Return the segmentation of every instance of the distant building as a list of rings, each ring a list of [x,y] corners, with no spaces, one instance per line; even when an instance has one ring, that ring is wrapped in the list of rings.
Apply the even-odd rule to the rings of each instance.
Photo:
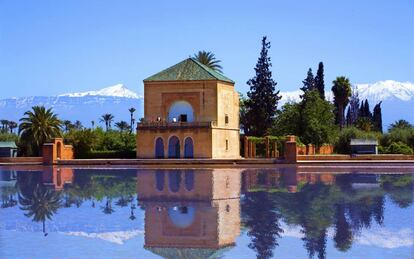
[[[17,155],[17,147],[15,143],[16,142],[10,141],[6,142],[0,142],[0,157],[16,157]]]
[[[234,88],[234,82],[223,75],[211,69],[191,57],[144,80],[144,120],[137,125],[137,158],[240,158],[239,119],[239,97]]]
[[[351,139],[350,145],[351,147],[351,153],[354,154],[378,154],[378,141],[374,139]]]

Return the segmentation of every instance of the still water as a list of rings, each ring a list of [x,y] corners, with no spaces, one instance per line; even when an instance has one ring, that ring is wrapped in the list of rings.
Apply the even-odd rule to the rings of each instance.
[[[227,258],[414,258],[414,167],[343,168],[283,167],[272,169],[210,169],[156,170],[108,168],[65,168],[49,167],[27,168],[0,168],[0,258]]]

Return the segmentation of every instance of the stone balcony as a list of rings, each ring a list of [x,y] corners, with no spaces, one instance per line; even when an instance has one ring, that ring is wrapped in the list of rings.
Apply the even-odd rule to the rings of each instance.
[[[185,129],[206,128],[212,128],[216,126],[216,122],[214,121],[209,121],[201,122],[203,121],[189,122],[176,122],[156,121],[148,122],[150,121],[145,121],[137,124],[137,130],[153,130],[174,129]]]

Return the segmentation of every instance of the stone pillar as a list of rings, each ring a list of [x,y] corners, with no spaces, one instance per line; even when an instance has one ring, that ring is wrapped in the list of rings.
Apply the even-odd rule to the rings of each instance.
[[[253,151],[252,153],[253,149],[253,144],[251,140],[249,140],[248,142],[249,146],[248,144],[249,149],[248,147],[248,155],[249,153],[248,157],[250,158],[253,157]]]
[[[284,157],[286,162],[289,163],[296,163],[297,161],[297,154],[296,137],[292,135],[290,135],[286,137],[284,153]]]
[[[249,144],[248,137],[246,136],[244,136],[244,157],[247,158],[249,157]]]
[[[266,158],[270,158],[270,142],[269,137],[267,137],[265,138],[266,144]]]
[[[274,154],[273,157],[277,158],[279,156],[277,148],[277,143],[275,140],[273,143],[273,148],[274,152],[273,150]]]
[[[254,142],[252,142],[252,148],[253,146],[252,151],[252,157],[256,158],[256,143]]]

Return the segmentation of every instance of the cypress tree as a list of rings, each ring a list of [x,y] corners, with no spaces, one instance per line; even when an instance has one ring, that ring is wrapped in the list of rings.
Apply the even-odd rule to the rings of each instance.
[[[356,89],[353,89],[352,92],[350,99],[348,112],[349,112],[349,124],[347,125],[353,125],[358,120],[359,116],[359,102],[360,104],[358,93]],[[348,121],[348,114],[347,115],[347,123]]]
[[[370,112],[369,103],[367,99],[365,100],[364,109],[364,114],[365,116],[363,117],[372,118],[372,113]]]
[[[323,62],[319,62],[318,68],[314,81],[315,87],[318,91],[322,99],[325,99],[325,95],[324,74],[324,67]]]
[[[277,108],[277,104],[280,99],[279,92],[275,88],[277,84],[272,77],[272,73],[270,70],[271,64],[271,60],[268,55],[268,51],[270,48],[270,42],[267,42],[267,37],[263,37],[262,42],[262,48],[255,69],[255,76],[246,83],[250,86],[250,90],[247,94],[249,98],[246,104],[247,112],[247,118],[249,126],[247,130],[246,134],[258,136],[264,136],[273,124]]]
[[[383,132],[382,123],[382,118],[381,103],[383,102],[378,102],[380,103],[376,104],[373,110],[373,117],[372,122],[373,120],[374,129],[382,133]]]
[[[301,89],[305,94],[308,91],[315,89],[315,82],[311,67],[308,71],[307,73],[307,77],[302,81],[303,85]]]

